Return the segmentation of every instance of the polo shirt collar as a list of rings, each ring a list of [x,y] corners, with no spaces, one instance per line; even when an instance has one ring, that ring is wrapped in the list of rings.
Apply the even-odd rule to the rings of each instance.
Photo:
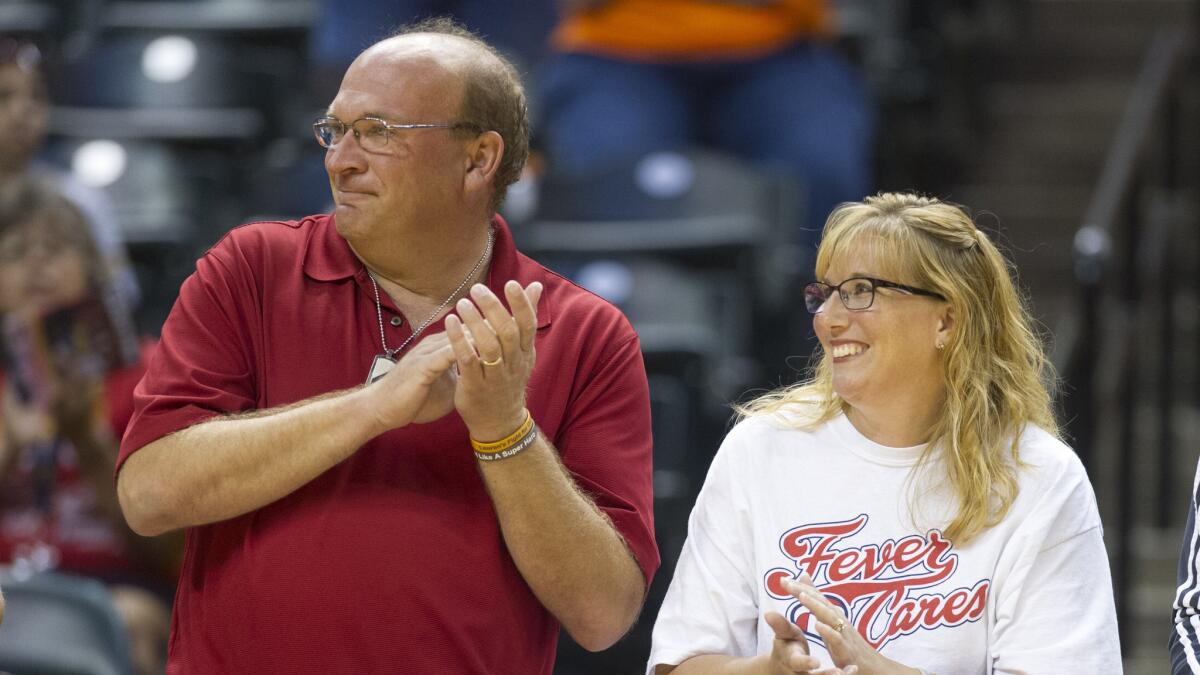
[[[364,267],[346,241],[337,233],[332,214],[313,217],[314,223],[305,253],[304,274],[317,281],[336,281],[355,277]]]
[[[316,217],[303,265],[304,274],[317,281],[337,281],[362,276],[365,283],[365,268],[346,241],[336,230],[333,214]],[[492,218],[495,234],[494,249],[486,283],[491,290],[503,299],[503,284],[510,279],[517,279],[524,287],[535,280],[547,285],[541,266],[518,252],[509,227],[502,217],[497,214]],[[538,327],[542,328],[550,324],[554,308],[551,300],[544,292],[538,310]]]

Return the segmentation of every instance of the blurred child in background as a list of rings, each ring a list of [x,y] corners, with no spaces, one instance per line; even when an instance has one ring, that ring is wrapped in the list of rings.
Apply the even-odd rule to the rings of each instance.
[[[111,278],[118,300],[131,311],[140,302],[140,288],[127,254],[116,212],[109,198],[102,190],[83,183],[72,174],[42,162],[38,157],[44,146],[48,127],[50,103],[42,68],[42,54],[36,45],[26,41],[0,36],[0,127],[6,131],[5,149],[0,154],[0,187],[31,179],[48,181],[80,209]]]
[[[139,345],[113,289],[110,273],[78,208],[48,184],[23,179],[0,186],[0,394],[0,563],[10,565],[15,577],[52,569],[108,581],[116,607],[128,625],[133,659],[140,673],[163,672],[169,616],[167,598],[178,568],[181,549],[178,538],[144,539],[129,531],[118,506],[113,477],[118,441],[132,410],[132,390],[141,377],[146,349]]]

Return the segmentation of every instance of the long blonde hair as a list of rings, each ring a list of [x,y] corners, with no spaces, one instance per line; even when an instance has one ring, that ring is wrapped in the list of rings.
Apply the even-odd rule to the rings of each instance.
[[[1018,494],[1017,470],[1021,465],[1018,444],[1020,434],[1029,423],[1059,435],[1050,399],[1054,375],[1005,257],[959,206],[912,194],[882,193],[859,203],[843,203],[828,217],[816,262],[817,276],[824,276],[836,254],[869,245],[897,280],[939,293],[949,303],[955,322],[943,353],[946,399],[941,416],[930,431],[929,442],[916,467],[928,467],[933,448],[943,448],[947,478],[958,500],[957,512],[943,533],[950,539],[963,544],[1003,519]],[[764,395],[735,408],[741,416],[776,415],[789,410],[804,410],[799,427],[813,429],[843,413],[847,405],[834,391],[828,355],[818,354],[809,379]]]

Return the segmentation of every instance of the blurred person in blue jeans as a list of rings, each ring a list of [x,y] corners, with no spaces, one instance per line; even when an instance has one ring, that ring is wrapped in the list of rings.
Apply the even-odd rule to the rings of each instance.
[[[178,537],[139,538],[126,526],[117,503],[114,476],[118,440],[132,412],[132,390],[143,374],[147,350],[121,328],[130,324],[106,298],[111,299],[109,270],[79,209],[47,182],[19,181],[0,185],[0,502],[0,564],[11,566],[14,577],[52,570],[95,578],[108,583],[115,607],[128,628],[131,655],[139,675],[163,671],[170,613],[167,601],[182,556]]]
[[[787,170],[803,180],[808,205],[805,244],[815,243],[816,229],[837,203],[859,200],[871,190],[872,106],[859,74],[829,41],[833,34],[832,12],[827,0],[558,0],[562,18],[552,37],[553,54],[545,66],[540,90],[541,144],[548,157],[548,170],[561,176],[583,176],[652,152],[699,145],[715,148],[764,166]]]

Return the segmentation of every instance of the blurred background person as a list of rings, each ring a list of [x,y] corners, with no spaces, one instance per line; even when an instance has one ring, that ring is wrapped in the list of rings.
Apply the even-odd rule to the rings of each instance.
[[[144,371],[144,356],[133,336],[121,332],[129,317],[112,317],[109,269],[96,246],[81,211],[47,183],[25,180],[7,183],[0,192],[0,316],[4,357],[0,374],[0,395],[3,400],[0,435],[0,563],[10,565],[16,578],[49,569],[108,581],[114,604],[128,627],[131,654],[139,673],[161,673],[165,663],[170,586],[180,564],[179,537],[148,539],[132,534],[119,511],[113,478],[118,440],[132,412],[132,391]]]
[[[739,408],[745,416],[719,450],[689,522],[689,535],[656,624],[648,673],[801,673],[855,666],[862,675],[937,673],[1121,673],[1120,651],[1110,573],[1096,500],[1082,463],[1059,436],[1047,384],[1053,377],[1003,256],[961,208],[917,195],[887,193],[839,206],[829,217],[817,258],[816,281],[803,288],[821,348],[811,379],[764,395]]]
[[[0,154],[0,186],[34,176],[51,182],[83,212],[93,238],[112,279],[119,301],[126,305],[126,313],[136,307],[140,298],[139,286],[125,250],[121,228],[110,200],[104,192],[89,186],[70,174],[37,159],[46,137],[49,106],[46,84],[43,75],[41,50],[31,42],[0,35],[0,128],[7,130],[5,152]]]
[[[872,188],[873,108],[861,76],[833,43],[832,7],[823,0],[559,0],[562,18],[552,37],[553,54],[543,67],[540,95],[540,137],[550,173],[583,177],[656,151],[705,146],[794,174],[801,183],[808,216],[802,241],[815,243],[818,228],[835,204],[860,198]]]
[[[1190,673],[1200,673],[1200,554],[1200,540],[1197,536],[1196,523],[1197,505],[1200,501],[1196,496],[1200,489],[1200,465],[1198,465],[1193,483],[1193,490],[1178,563],[1177,586],[1173,607],[1173,621],[1168,642],[1172,675],[1186,675]]]

